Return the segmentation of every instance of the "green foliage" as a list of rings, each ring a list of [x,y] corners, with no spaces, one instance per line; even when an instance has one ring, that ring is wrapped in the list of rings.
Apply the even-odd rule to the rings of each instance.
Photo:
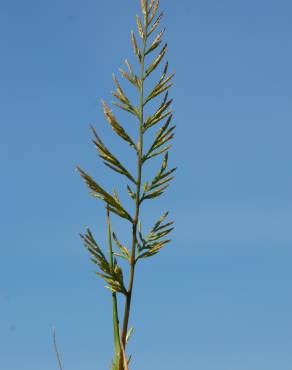
[[[116,156],[104,143],[92,126],[93,142],[103,163],[110,169],[123,177],[127,181],[125,189],[133,202],[132,211],[126,209],[122,204],[116,191],[111,192],[107,191],[101,186],[86,172],[78,166],[78,171],[88,187],[91,195],[103,201],[107,210],[107,217],[108,231],[107,237],[108,245],[108,258],[96,241],[89,228],[81,237],[97,268],[96,274],[106,282],[106,286],[112,293],[115,352],[111,370],[128,370],[129,359],[126,359],[125,349],[132,330],[128,331],[129,318],[134,279],[134,273],[137,262],[155,255],[166,245],[170,242],[169,235],[173,229],[173,221],[166,221],[169,212],[164,213],[155,223],[148,234],[144,236],[142,230],[142,221],[140,217],[140,210],[145,200],[153,200],[161,196],[169,186],[174,177],[175,168],[168,168],[169,152],[174,134],[175,127],[172,123],[173,115],[171,107],[172,101],[169,97],[169,90],[173,85],[172,81],[174,74],[168,74],[168,61],[165,62],[159,80],[147,94],[144,84],[146,80],[155,75],[165,57],[167,50],[167,44],[161,45],[165,29],[158,30],[163,14],[158,12],[159,6],[159,0],[141,0],[141,16],[137,15],[136,20],[138,35],[131,31],[131,41],[139,68],[137,74],[126,58],[124,68],[119,69],[121,74],[137,91],[139,105],[135,106],[130,100],[114,74],[113,78],[115,89],[112,93],[115,99],[113,105],[119,109],[128,113],[137,120],[138,139],[136,143],[109,107],[106,102],[102,101],[104,115],[113,132],[133,149],[133,157],[137,170],[136,174],[131,173],[121,159]],[[111,213],[130,222],[131,246],[125,246],[112,229],[110,217]],[[143,176],[144,167],[153,157],[161,157],[161,164],[154,178],[144,181]],[[125,298],[125,307],[123,317],[123,324],[120,330],[117,294],[122,294]],[[155,111],[146,117],[146,105],[162,95],[162,100]],[[156,128],[156,132],[149,147],[144,144],[144,137],[152,128]],[[118,262],[119,257],[128,263],[129,268],[126,273]],[[126,285],[124,275],[128,281]],[[158,48],[161,48],[155,57]]]

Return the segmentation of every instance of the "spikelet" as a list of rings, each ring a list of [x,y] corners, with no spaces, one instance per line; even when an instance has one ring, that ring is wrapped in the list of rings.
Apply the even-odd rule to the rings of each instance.
[[[143,16],[145,29],[147,28],[148,24],[148,14],[149,16],[148,7],[148,0],[141,0],[141,8]]]
[[[136,184],[136,182],[134,178],[131,174],[125,167],[110,151],[105,145],[100,138],[97,133],[94,127],[92,125],[92,129],[94,136],[93,142],[95,146],[98,151],[100,157],[104,160],[104,164],[116,172],[127,177],[127,178],[135,184]]]
[[[77,169],[80,174],[91,191],[92,191],[92,195],[103,200],[110,208],[113,212],[117,214],[121,217],[126,219],[132,222],[132,219],[128,212],[115,200],[113,196],[112,196],[99,185],[84,171],[78,166],[77,165]]]
[[[161,12],[158,17],[157,19],[150,29],[148,33],[148,36],[150,36],[156,29],[160,23],[161,20],[164,14],[165,13]]]
[[[150,12],[154,4],[155,0],[150,0],[149,7],[148,8],[148,12]]]
[[[140,62],[141,62],[142,58],[141,52],[138,46],[135,35],[133,31],[131,31],[131,39],[134,51],[134,52],[137,56]]]
[[[159,64],[163,58],[167,50],[167,44],[165,44],[158,56],[154,61],[148,68],[145,73],[145,77],[149,76],[150,73],[154,71]]]
[[[146,51],[146,55],[147,55],[151,52],[153,51],[160,45],[162,37],[165,31],[165,27],[163,30],[161,30],[155,38],[148,50]]]
[[[158,10],[160,1],[158,0],[156,0],[155,5],[153,0],[152,2],[151,0],[151,8],[150,8],[151,10],[153,6],[153,8],[152,13],[149,19],[149,25],[152,22],[156,15]]]
[[[123,128],[118,122],[110,109],[104,101],[102,101],[103,108],[104,114],[108,122],[111,126],[114,132],[124,140],[132,147],[137,150],[137,148],[134,142],[133,141]]]
[[[141,9],[144,17],[146,18],[148,13],[147,6],[147,0],[141,0]]]
[[[139,15],[136,15],[136,20],[138,32],[142,40],[143,38],[144,40],[144,32],[142,23],[140,18]]]

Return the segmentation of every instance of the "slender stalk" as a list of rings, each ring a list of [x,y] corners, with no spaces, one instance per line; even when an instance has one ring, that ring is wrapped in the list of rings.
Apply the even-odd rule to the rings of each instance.
[[[119,325],[118,310],[117,297],[115,292],[112,293],[112,294],[113,326],[114,337],[115,351],[115,357],[114,362],[120,355],[121,349],[120,340]],[[112,240],[111,232],[110,211],[108,205],[107,208],[107,217],[108,239],[108,245],[109,259],[110,267],[113,271],[114,267],[113,253]]]
[[[60,353],[58,349],[56,337],[56,330],[57,329],[53,328],[53,339],[55,352],[58,364],[60,370],[64,370],[63,369]]]
[[[143,140],[143,134],[144,112],[144,80],[145,60],[145,56],[147,40],[147,26],[144,33],[142,53],[141,60],[141,66],[140,73],[141,87],[139,92],[140,98],[140,103],[139,110],[140,114],[139,121],[139,136],[138,143],[137,178],[136,196],[135,209],[135,215],[132,228],[132,244],[130,266],[130,272],[129,285],[126,298],[124,316],[122,334],[121,339],[124,350],[126,347],[126,339],[128,328],[132,296],[134,280],[135,270],[136,253],[137,237],[137,227],[139,219],[140,207],[141,182],[142,178],[142,172]],[[123,368],[121,365],[120,368],[122,370]]]

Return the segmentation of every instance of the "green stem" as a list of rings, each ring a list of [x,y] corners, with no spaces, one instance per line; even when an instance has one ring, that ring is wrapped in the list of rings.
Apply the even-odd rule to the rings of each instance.
[[[144,79],[145,61],[145,57],[147,37],[147,28],[146,26],[143,41],[143,46],[142,51],[140,77],[141,83],[141,87],[139,92],[140,98],[140,105],[139,110],[140,114],[139,121],[139,132],[138,147],[137,174],[136,200],[135,207],[135,216],[133,221],[132,232],[132,246],[131,251],[130,270],[129,285],[126,297],[124,316],[122,334],[121,338],[122,344],[125,350],[126,344],[126,339],[128,328],[130,312],[133,287],[135,271],[136,253],[137,239],[137,227],[139,219],[140,207],[141,182],[142,178],[142,169],[143,161],[142,163],[143,151],[143,134],[144,112]],[[120,370],[123,370],[123,366],[120,361]]]
[[[113,326],[114,337],[115,351],[115,357],[114,362],[120,355],[121,350],[120,337],[119,327],[118,310],[117,297],[115,292],[112,293],[112,294]],[[110,215],[110,211],[108,206],[107,208],[107,216],[108,238],[108,247],[109,257],[110,267],[113,271],[114,267],[113,252],[112,243],[111,228]]]

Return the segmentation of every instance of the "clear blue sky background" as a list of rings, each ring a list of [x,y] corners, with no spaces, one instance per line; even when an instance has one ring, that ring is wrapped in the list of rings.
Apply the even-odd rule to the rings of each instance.
[[[141,266],[138,272],[132,320],[136,330],[129,349],[134,355],[133,369],[146,370],[292,370],[292,318],[291,277],[292,240],[291,105],[292,91],[291,0],[163,0],[162,7],[167,11],[164,23],[168,29],[166,36],[170,46],[168,57],[177,73],[173,94],[177,134],[171,160],[179,169],[174,185],[164,198],[145,209],[144,216],[149,224],[163,209],[169,209],[177,225],[173,243],[157,257]],[[65,370],[108,370],[111,357],[110,297],[93,273],[94,269],[81,245],[78,234],[87,225],[93,226],[100,244],[104,242],[104,211],[102,205],[90,198],[74,167],[78,162],[106,186],[117,184],[120,177],[110,174],[99,162],[90,141],[89,124],[95,123],[100,134],[128,159],[128,149],[114,138],[103,118],[99,103],[101,98],[110,99],[111,73],[121,67],[124,57],[133,57],[128,32],[135,27],[134,19],[140,1],[79,0],[0,0],[0,113],[1,203],[0,322],[0,370],[57,370],[52,346],[51,327],[56,325]]]

